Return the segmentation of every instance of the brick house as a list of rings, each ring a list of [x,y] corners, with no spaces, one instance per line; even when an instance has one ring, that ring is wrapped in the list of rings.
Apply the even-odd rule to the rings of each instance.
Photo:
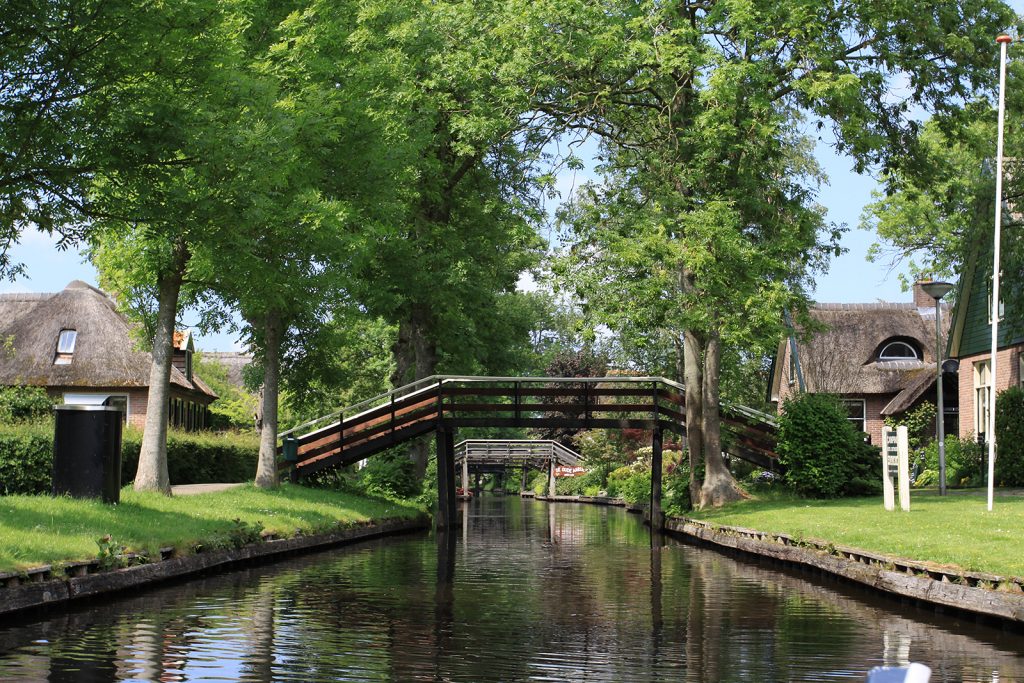
[[[990,407],[991,366],[991,255],[979,250],[968,260],[960,281],[950,335],[949,356],[960,361],[958,395],[963,414],[959,427],[959,438],[976,438],[984,440]],[[1001,305],[995,383],[996,394],[1008,388],[1022,383],[1024,376],[1024,332],[1004,316]]]
[[[50,396],[71,404],[115,405],[123,409],[127,423],[142,428],[147,410],[149,377],[152,361],[151,353],[137,350],[128,321],[116,309],[115,302],[104,292],[81,281],[72,281],[62,292],[43,294],[0,294],[0,385],[27,385],[45,387]],[[170,424],[189,430],[199,429],[208,424],[208,406],[217,396],[192,370],[193,342],[190,333],[176,333],[171,379]]]
[[[926,401],[935,402],[935,301],[915,283],[912,303],[817,304],[810,309],[810,316],[824,328],[807,341],[799,341],[800,334],[781,342],[772,364],[768,398],[780,409],[786,399],[799,391],[797,364],[802,368],[807,391],[837,394],[849,410],[849,419],[877,445],[881,444],[881,433],[885,418],[898,416]],[[946,374],[944,378],[945,428],[955,434],[957,427],[957,376]],[[943,305],[943,326],[948,328],[950,315]],[[791,353],[794,342],[797,347],[797,363]]]

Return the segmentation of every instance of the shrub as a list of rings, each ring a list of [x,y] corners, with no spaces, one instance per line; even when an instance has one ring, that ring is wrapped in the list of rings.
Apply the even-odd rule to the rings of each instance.
[[[779,461],[786,469],[786,480],[799,494],[817,497],[835,497],[847,495],[861,495],[876,492],[880,487],[880,460],[877,449],[864,442],[861,433],[856,430],[847,418],[845,409],[833,395],[803,393],[785,402],[779,421]]]
[[[978,486],[984,481],[982,446],[971,438],[960,440],[954,435],[947,435],[945,439],[946,463],[946,486]],[[939,469],[938,449],[934,440],[921,450],[919,465],[921,469],[914,478],[913,485],[918,488],[928,486],[937,486],[939,482]]]
[[[53,415],[54,400],[49,396],[43,388],[30,386],[12,386],[8,387],[0,387],[0,424],[4,423],[43,420]]]
[[[48,493],[51,489],[53,431],[52,422],[39,424],[5,425],[0,430],[0,494],[5,495]]]
[[[415,475],[415,465],[405,453],[399,450],[393,450],[367,458],[366,465],[357,473],[364,490],[371,495],[382,495],[386,497],[404,499],[413,499],[421,493],[420,485]]]
[[[996,402],[996,432],[997,456],[995,460],[995,482],[1002,486],[1024,486],[1024,387],[1014,386],[998,394]]]
[[[257,435],[205,432],[189,433],[172,430],[168,437],[168,465],[171,482],[177,484],[239,482],[251,479],[255,473],[258,450]],[[53,457],[53,420],[45,420],[24,424],[7,424],[0,427],[0,494],[41,494],[50,492]],[[141,440],[141,431],[129,428],[125,430],[122,445],[122,482],[127,483],[132,480],[137,469]]]

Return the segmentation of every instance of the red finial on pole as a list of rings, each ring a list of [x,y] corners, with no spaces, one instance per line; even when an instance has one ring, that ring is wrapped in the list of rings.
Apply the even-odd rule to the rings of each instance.
[[[996,39],[996,43],[1008,43],[1006,44],[1012,43],[1013,38],[1012,40],[1011,36],[1004,34],[1000,34]]]

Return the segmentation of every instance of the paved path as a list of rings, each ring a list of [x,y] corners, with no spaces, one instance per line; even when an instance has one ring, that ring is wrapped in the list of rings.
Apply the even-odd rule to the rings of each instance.
[[[181,495],[192,495],[217,492],[223,491],[242,486],[245,483],[209,483],[205,484],[179,485],[171,487],[172,495],[178,496]]]

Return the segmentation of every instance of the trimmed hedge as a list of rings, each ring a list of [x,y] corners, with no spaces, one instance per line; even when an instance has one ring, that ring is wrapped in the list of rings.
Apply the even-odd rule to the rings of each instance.
[[[172,430],[168,437],[168,469],[172,484],[225,483],[248,481],[254,477],[258,455],[258,436],[254,434],[202,432],[187,433]],[[52,419],[29,424],[0,426],[0,494],[46,494],[51,488],[53,429]],[[122,484],[132,482],[137,469],[142,437],[141,431],[126,429],[122,444]]]
[[[1000,486],[1024,486],[1024,388],[1016,385],[997,394],[996,407],[996,435],[997,453],[995,461],[995,482]]]

